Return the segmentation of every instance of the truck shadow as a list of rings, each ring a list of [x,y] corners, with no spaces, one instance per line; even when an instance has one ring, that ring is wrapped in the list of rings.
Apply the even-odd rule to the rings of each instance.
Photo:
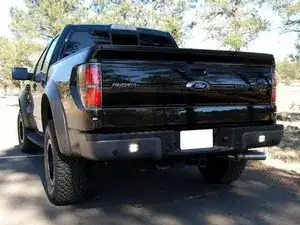
[[[43,156],[24,159],[0,160],[0,187],[2,198],[0,205],[10,212],[27,212],[26,219],[26,225],[30,220],[35,221],[38,214],[39,220],[54,224],[75,225],[83,224],[87,225],[102,224],[132,224],[155,225],[161,224],[172,225],[229,224],[279,224],[300,224],[300,196],[299,192],[300,180],[299,174],[258,165],[250,165],[240,179],[232,185],[227,187],[220,185],[211,185],[205,184],[196,168],[190,167],[183,169],[174,169],[163,171],[153,171],[139,172],[129,167],[120,169],[116,169],[101,165],[94,168],[92,183],[93,188],[88,199],[83,203],[70,206],[57,207],[50,204],[46,197],[42,183],[44,183]],[[18,148],[2,151],[3,155],[11,155],[12,151],[18,152]],[[19,191],[9,191],[15,189],[18,184],[20,186]]]
[[[100,166],[93,171],[91,198],[93,198],[97,201],[89,204],[100,204],[104,206],[126,204],[138,205],[149,204],[158,204],[165,202],[176,201],[182,199],[196,198],[216,190],[221,189],[226,187],[222,185],[210,185],[206,184],[202,181],[199,171],[194,167],[187,167],[184,169],[154,170],[144,171],[142,172],[130,167],[130,166],[117,169],[112,168],[112,166]],[[91,205],[87,205],[89,208]]]
[[[94,185],[96,198],[83,204],[75,205],[76,210],[82,210],[93,209],[100,214],[104,212],[110,215],[121,215],[126,220],[138,222],[138,224],[163,224],[154,222],[160,217],[169,222],[164,224],[236,224],[275,224],[279,221],[286,221],[281,224],[299,224],[300,218],[288,210],[295,207],[300,213],[300,200],[299,189],[300,175],[296,173],[274,169],[270,171],[261,164],[248,167],[246,173],[242,176],[240,180],[229,186],[205,184],[201,178],[196,168],[190,167],[183,169],[174,169],[166,171],[134,172],[130,169],[112,172],[111,170],[105,172],[104,170],[96,176]],[[86,219],[85,224],[89,224],[90,220]]]
[[[110,215],[121,215],[126,220],[138,222],[138,224],[170,224],[174,225],[205,224],[276,224],[280,221],[284,224],[299,224],[300,217],[290,211],[291,207],[300,214],[300,175],[294,172],[280,170],[266,167],[259,163],[255,165],[250,165],[244,175],[236,182],[232,185],[227,186],[221,185],[209,185],[204,183],[196,169],[192,167],[181,169],[174,169],[167,171],[137,172],[133,172],[129,169],[116,172],[102,170],[102,176],[95,178],[94,189],[95,199],[89,201],[84,204],[75,205],[76,210],[82,210],[93,209],[100,214],[104,212]],[[169,221],[169,223],[156,223],[155,220],[162,221]],[[84,224],[91,224],[90,220],[86,219]],[[160,220],[157,218],[164,218]]]

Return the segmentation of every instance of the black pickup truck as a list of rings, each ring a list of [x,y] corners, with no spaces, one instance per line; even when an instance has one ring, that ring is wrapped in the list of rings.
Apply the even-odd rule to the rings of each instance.
[[[173,167],[180,165],[197,165],[204,180],[213,183],[230,183],[237,179],[243,171],[248,160],[262,160],[266,158],[265,154],[252,148],[279,145],[283,134],[283,126],[276,124],[276,88],[275,63],[273,55],[265,54],[226,51],[180,49],[169,32],[114,24],[112,25],[68,25],[53,39],[40,56],[33,73],[29,73],[26,68],[14,67],[12,73],[13,80],[29,80],[19,98],[18,133],[19,141],[23,152],[31,153],[42,147],[44,151],[46,190],[49,200],[56,205],[71,204],[83,199],[88,189],[88,165],[94,161],[109,163],[129,162],[139,166],[154,165],[158,168]]]

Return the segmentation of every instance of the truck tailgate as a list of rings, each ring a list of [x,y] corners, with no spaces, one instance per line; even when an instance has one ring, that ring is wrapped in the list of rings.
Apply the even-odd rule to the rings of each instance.
[[[274,70],[274,59],[272,55],[251,53],[239,53],[235,52],[165,48],[131,47],[121,46],[117,47],[103,47],[94,54],[101,61],[102,73],[102,95],[103,127],[130,127],[166,129],[185,126],[189,127],[222,126],[230,124],[271,123],[274,119],[275,106],[271,104],[272,86],[272,74]]]

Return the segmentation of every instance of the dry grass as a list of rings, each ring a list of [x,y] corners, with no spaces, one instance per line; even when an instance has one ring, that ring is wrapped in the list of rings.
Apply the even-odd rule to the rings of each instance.
[[[279,85],[277,92],[277,108],[278,114],[277,118],[279,123],[285,125],[284,136],[281,142],[278,146],[266,149],[267,150],[268,158],[275,160],[279,160],[283,163],[290,164],[299,164],[300,169],[300,87],[292,86]]]
[[[300,164],[300,128],[288,125],[287,127],[286,125],[284,132],[284,136],[281,142],[278,146],[270,148],[266,151],[268,152],[268,156],[274,159],[279,159],[287,163],[292,163],[299,162]]]
[[[265,164],[281,169],[293,171],[300,173],[300,112],[282,112],[278,114],[278,123],[283,124],[285,128],[284,129],[284,135],[281,143],[277,146],[266,149],[267,156],[267,160],[264,161]]]

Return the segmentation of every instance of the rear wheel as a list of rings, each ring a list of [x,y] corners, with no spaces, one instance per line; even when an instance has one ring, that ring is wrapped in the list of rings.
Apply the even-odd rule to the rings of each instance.
[[[24,122],[22,115],[21,110],[19,110],[17,121],[17,125],[18,135],[19,146],[21,147],[21,151],[25,153],[36,153],[38,150],[38,146],[37,146],[33,143],[27,138],[28,129],[25,127]]]
[[[206,166],[202,167],[203,166],[198,166],[198,168],[204,180],[209,183],[218,183],[229,184],[233,182],[239,178],[243,172],[246,166],[247,162],[247,160],[231,160],[227,158],[221,158],[213,157],[207,159]]]
[[[46,184],[46,189],[47,195],[49,199],[53,204],[58,205],[64,205],[69,204],[76,203],[83,199],[86,193],[88,184],[87,173],[87,161],[83,159],[79,158],[66,156],[60,153],[55,132],[54,125],[52,120],[50,120],[47,127],[45,132],[44,153],[45,176]]]

